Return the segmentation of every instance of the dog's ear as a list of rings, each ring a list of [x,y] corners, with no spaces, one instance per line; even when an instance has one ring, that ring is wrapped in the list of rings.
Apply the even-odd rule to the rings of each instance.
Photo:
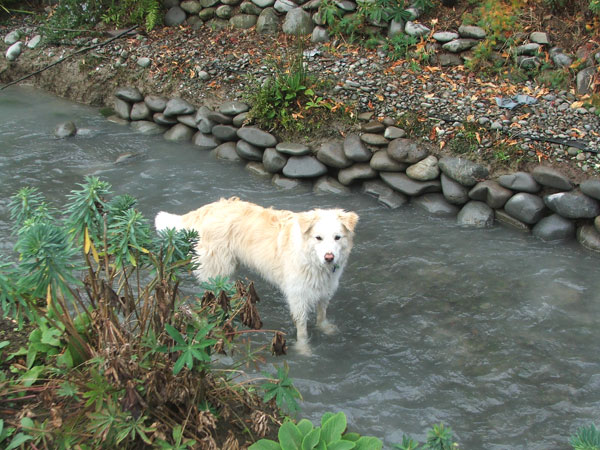
[[[307,234],[313,226],[317,220],[317,215],[312,211],[307,212],[299,213],[298,218],[298,223],[300,227],[302,234]]]
[[[353,232],[356,225],[359,219],[359,217],[356,213],[352,212],[347,212],[343,211],[339,213],[339,217],[342,224],[351,232]]]

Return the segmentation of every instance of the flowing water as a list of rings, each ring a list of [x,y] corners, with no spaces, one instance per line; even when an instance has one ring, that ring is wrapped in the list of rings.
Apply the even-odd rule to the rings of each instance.
[[[499,227],[483,230],[463,229],[449,219],[433,219],[409,206],[392,211],[377,205],[373,199],[359,194],[349,197],[312,194],[309,189],[281,190],[245,171],[242,165],[218,162],[209,154],[193,147],[133,133],[130,128],[105,121],[96,109],[64,101],[30,88],[15,88],[0,92],[0,130],[2,143],[0,157],[0,255],[10,255],[14,238],[9,233],[7,199],[22,186],[36,186],[56,205],[63,204],[69,192],[88,175],[93,174],[112,183],[114,193],[128,193],[139,199],[139,208],[150,218],[161,209],[179,214],[219,198],[233,195],[267,206],[297,210],[335,206],[354,210],[361,216],[352,256],[338,291],[330,304],[329,316],[340,328],[339,335],[326,336],[311,327],[314,357],[287,355],[291,376],[303,396],[302,415],[316,422],[325,411],[345,411],[352,430],[382,438],[388,446],[400,442],[404,433],[422,441],[429,426],[442,422],[451,426],[462,449],[569,449],[568,438],[580,426],[600,422],[600,340],[599,257],[580,248],[577,244],[555,245],[542,243],[529,236]],[[292,335],[294,331],[281,295],[259,279],[256,287],[263,300],[259,307],[267,329],[280,328]],[[82,133],[73,139],[56,140],[52,133],[56,123],[73,119]],[[118,155],[131,152],[139,156],[115,165]]]

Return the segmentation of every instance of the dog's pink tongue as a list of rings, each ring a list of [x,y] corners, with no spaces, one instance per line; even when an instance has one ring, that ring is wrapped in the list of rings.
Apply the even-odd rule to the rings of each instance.
[[[325,260],[328,262],[332,262],[334,260],[334,256],[333,253],[326,253],[324,256]]]

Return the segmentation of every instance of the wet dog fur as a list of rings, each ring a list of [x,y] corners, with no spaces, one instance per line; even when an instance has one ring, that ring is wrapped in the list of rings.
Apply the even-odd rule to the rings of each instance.
[[[336,290],[353,245],[354,230],[358,220],[358,214],[338,209],[316,209],[305,212],[295,212],[262,207],[233,197],[209,204],[183,215],[176,215],[165,212],[158,213],[155,219],[156,230],[171,228],[196,230],[200,236],[195,250],[198,267],[194,274],[202,282],[218,276],[231,276],[239,264],[248,267],[279,288],[285,297],[297,330],[296,348],[303,354],[311,354],[308,339],[307,322],[310,311],[317,310],[317,328],[328,334],[333,334],[337,329],[326,317],[326,311],[330,300]]]

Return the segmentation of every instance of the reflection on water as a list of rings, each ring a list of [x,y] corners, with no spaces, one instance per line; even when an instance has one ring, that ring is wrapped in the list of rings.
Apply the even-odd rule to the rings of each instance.
[[[234,195],[264,205],[295,210],[337,206],[354,210],[361,216],[352,258],[328,314],[341,330],[337,336],[326,336],[311,328],[314,357],[287,356],[292,376],[303,395],[302,414],[316,422],[323,412],[343,410],[348,416],[352,427],[361,433],[379,436],[389,444],[401,441],[404,432],[422,441],[431,424],[442,422],[452,427],[463,449],[535,449],[568,448],[567,439],[581,425],[600,422],[600,365],[597,348],[600,339],[597,265],[598,257],[574,245],[547,246],[526,235],[499,228],[488,230],[462,229],[449,220],[432,219],[409,207],[393,211],[384,209],[365,196],[337,197],[302,191],[280,191],[265,180],[249,175],[241,165],[216,162],[210,154],[189,146],[133,134],[128,128],[105,121],[95,109],[63,101],[34,90],[16,87],[0,94],[0,128],[3,144],[0,156],[0,234],[0,254],[11,254],[7,205],[9,196],[22,186],[36,186],[57,206],[85,175],[94,174],[110,182],[115,193],[128,193],[139,199],[139,207],[149,218],[160,210],[181,213],[221,197]],[[256,285],[263,298],[260,307],[266,328],[282,328],[292,335],[294,330],[280,294],[260,280]],[[56,140],[51,133],[58,122],[72,120],[87,132],[69,140]],[[124,152],[139,156],[119,164],[113,163]]]

